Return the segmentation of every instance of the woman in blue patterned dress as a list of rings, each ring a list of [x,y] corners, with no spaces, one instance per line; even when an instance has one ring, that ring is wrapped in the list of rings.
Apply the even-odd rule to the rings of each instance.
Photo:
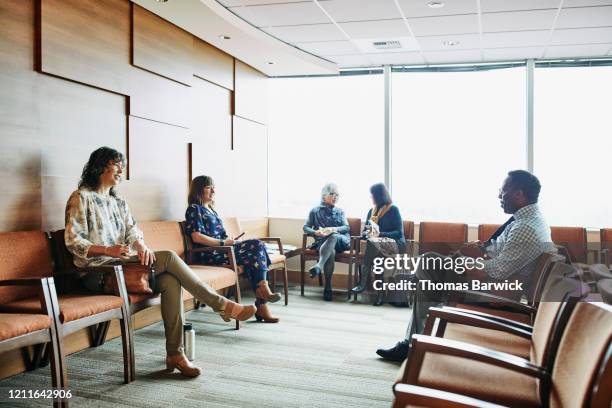
[[[314,236],[315,242],[308,248],[317,250],[319,253],[319,261],[309,269],[310,276],[314,278],[320,275],[323,269],[325,279],[324,300],[328,301],[332,301],[332,294],[331,281],[334,270],[336,253],[340,253],[349,249],[350,245],[349,226],[344,211],[336,206],[339,195],[337,185],[330,183],[323,187],[321,195],[321,204],[310,211],[307,221],[303,227],[303,231],[308,234]]]
[[[225,230],[221,219],[214,208],[215,187],[212,178],[208,176],[198,176],[192,180],[188,199],[189,205],[186,211],[186,232],[191,238],[195,246],[233,246],[237,264],[243,268],[245,274],[249,279],[255,293],[257,311],[255,315],[258,322],[277,323],[279,319],[271,315],[266,302],[278,302],[281,298],[280,294],[272,292],[268,286],[267,277],[268,268],[271,263],[264,244],[261,240],[253,239],[239,241],[228,236]],[[217,252],[200,252],[195,254],[197,262],[208,265],[220,265],[229,263],[225,253]]]

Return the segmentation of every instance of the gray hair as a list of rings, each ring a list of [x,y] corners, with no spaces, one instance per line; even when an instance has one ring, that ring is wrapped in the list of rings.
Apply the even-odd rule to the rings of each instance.
[[[323,202],[325,197],[333,193],[338,193],[338,188],[336,184],[334,183],[328,183],[323,186],[323,187],[321,191],[321,202]]]

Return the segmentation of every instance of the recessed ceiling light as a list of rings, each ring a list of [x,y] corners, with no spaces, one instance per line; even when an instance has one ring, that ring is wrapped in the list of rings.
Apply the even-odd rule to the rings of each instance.
[[[164,3],[168,2],[168,0],[155,0],[159,3]]]
[[[428,6],[433,9],[436,9],[441,8],[444,6],[444,2],[438,1],[430,1],[429,3],[428,1]]]
[[[231,39],[231,37],[226,35],[219,35],[218,38],[220,39],[227,40]]]
[[[455,46],[459,44],[461,42],[457,40],[447,40],[443,42],[444,45],[449,46]]]
[[[268,61],[267,64],[272,65],[275,63],[272,61]]]

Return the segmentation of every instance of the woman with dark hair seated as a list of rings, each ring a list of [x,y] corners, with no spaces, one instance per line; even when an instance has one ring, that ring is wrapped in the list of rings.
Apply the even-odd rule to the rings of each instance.
[[[310,276],[314,278],[320,275],[321,271],[324,270],[325,277],[324,300],[328,301],[332,301],[332,294],[331,281],[334,270],[336,253],[348,250],[350,246],[349,226],[344,212],[336,206],[339,195],[337,185],[330,183],[323,187],[321,195],[321,204],[310,211],[308,218],[303,227],[304,232],[314,236],[315,242],[308,248],[317,250],[319,254],[318,262],[309,269]]]
[[[252,306],[243,306],[221,296],[198,277],[174,251],[152,251],[145,244],[143,235],[130,211],[126,201],[118,195],[114,188],[121,182],[126,163],[123,154],[111,148],[101,147],[93,152],[85,166],[77,190],[71,194],[66,207],[65,243],[74,258],[74,264],[78,267],[98,266],[119,261],[138,261],[144,265],[152,265],[156,273],[156,287],[151,289],[161,294],[161,311],[166,337],[166,364],[169,371],[177,369],[185,376],[195,377],[201,374],[201,369],[189,362],[183,352],[183,311],[182,288],[186,289],[199,301],[208,305],[226,321],[231,319],[246,320],[253,316],[256,309]],[[102,291],[104,284],[104,275],[91,273],[82,278],[84,286],[92,291]]]
[[[268,323],[277,323],[279,319],[271,315],[267,302],[278,302],[281,298],[280,294],[272,292],[268,286],[267,277],[268,268],[271,262],[266,250],[265,244],[256,238],[238,242],[237,237],[228,237],[221,219],[214,208],[215,187],[212,178],[208,176],[198,176],[192,180],[188,199],[189,205],[186,211],[186,231],[196,246],[201,245],[213,247],[233,245],[237,264],[243,267],[244,272],[250,281],[256,297],[255,305],[257,310],[255,314],[257,321]],[[198,259],[201,264],[218,265],[229,263],[226,254],[219,252],[198,252]]]
[[[404,252],[406,244],[403,228],[403,222],[398,207],[392,204],[392,200],[387,188],[382,182],[371,186],[370,191],[374,207],[368,212],[364,229],[362,235],[363,239],[367,240],[366,249],[364,255],[363,266],[362,271],[358,285],[353,288],[352,292],[356,294],[361,293],[366,289],[371,278],[371,273],[374,259],[380,257],[392,257],[401,252]],[[378,306],[384,304],[384,291],[380,290],[374,305]],[[380,274],[377,280],[384,281],[384,274]]]

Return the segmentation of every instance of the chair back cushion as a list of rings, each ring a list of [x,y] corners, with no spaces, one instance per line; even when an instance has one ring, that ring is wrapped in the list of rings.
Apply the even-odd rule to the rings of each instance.
[[[359,236],[361,233],[361,219],[359,218],[348,218],[347,220],[349,225],[350,235],[353,236]]]
[[[612,372],[612,360],[610,356],[612,343],[612,306],[601,303],[578,302],[568,322],[559,346],[552,374],[552,385],[549,404],[551,408],[598,406],[609,406],[612,393],[612,388],[610,384]],[[591,400],[593,388],[597,390],[596,400]]]
[[[53,260],[48,239],[44,232],[40,231],[26,231],[22,232],[12,232],[0,233],[0,279],[32,278],[37,277],[49,277],[53,276]],[[0,299],[2,303],[6,303],[32,296],[38,296],[38,289],[35,287],[25,287],[8,286],[4,287],[0,287]]]
[[[491,237],[495,232],[497,229],[501,227],[501,224],[480,224],[478,227],[478,240],[482,242],[486,241],[491,238]]]
[[[229,238],[234,238],[238,236],[241,232],[241,228],[239,220],[237,217],[225,217],[222,219],[223,225]],[[243,238],[240,239],[244,239],[244,236]]]
[[[181,258],[184,257],[184,244],[183,237],[178,221],[147,221],[138,224],[139,228],[143,231],[145,243],[151,249],[155,251],[162,250],[171,250],[177,253]]]
[[[582,227],[553,227],[551,229],[551,238],[555,244],[564,246],[569,252],[571,262],[578,262],[585,263],[587,256],[587,238],[586,229]]]
[[[419,226],[419,253],[422,254],[428,252],[435,252],[446,255],[458,249],[461,245],[467,241],[468,228],[467,224],[438,222],[421,222]]]
[[[600,236],[601,248],[604,249],[608,249],[612,250],[612,228],[604,228],[600,230]]]
[[[414,238],[414,222],[405,220],[403,222],[404,232],[404,236],[406,240],[413,240]]]

